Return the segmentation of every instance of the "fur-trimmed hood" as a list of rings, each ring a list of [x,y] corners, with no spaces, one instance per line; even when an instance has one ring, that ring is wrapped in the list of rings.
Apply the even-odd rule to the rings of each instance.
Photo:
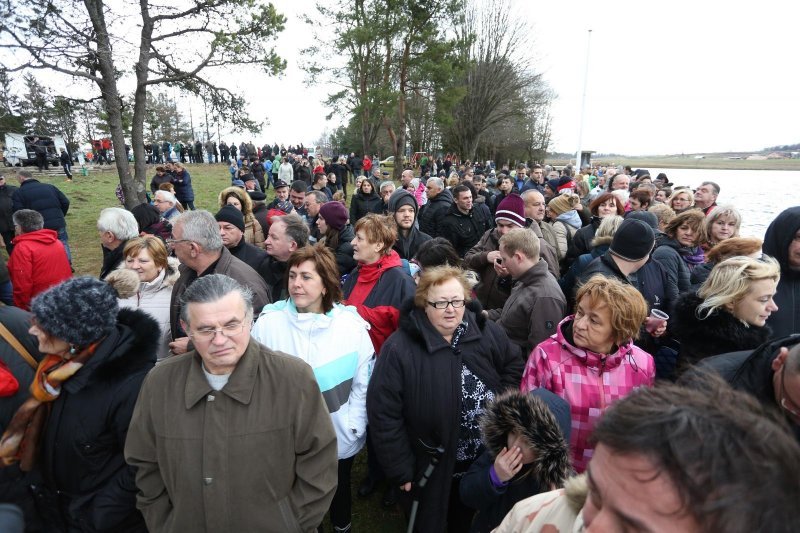
[[[564,435],[569,431],[570,420],[568,403],[547,390],[545,395],[510,390],[499,395],[485,409],[480,422],[484,443],[491,456],[495,458],[506,445],[508,433],[514,432],[523,436],[534,451],[535,457],[532,467],[533,474],[543,489],[561,487],[572,471],[567,440]],[[557,420],[554,413],[566,414]]]
[[[735,351],[755,349],[771,337],[771,329],[767,326],[759,327],[747,325],[727,311],[720,309],[713,312],[706,319],[701,319],[697,312],[698,306],[704,301],[695,293],[684,293],[677,301],[670,324],[670,331],[681,344],[681,353],[691,363],[710,356]]]

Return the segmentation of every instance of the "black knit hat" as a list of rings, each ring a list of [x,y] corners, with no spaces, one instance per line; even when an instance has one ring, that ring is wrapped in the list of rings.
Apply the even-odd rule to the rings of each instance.
[[[633,218],[630,218],[623,221],[615,233],[609,251],[614,255],[626,261],[638,261],[649,256],[653,248],[655,240],[655,236],[652,228],[644,221]]]
[[[388,211],[392,213],[396,212],[400,208],[406,205],[410,205],[414,210],[416,218],[418,210],[418,205],[414,196],[408,191],[402,188],[401,188],[394,191],[391,195],[388,202]]]
[[[103,338],[112,332],[116,326],[118,310],[117,294],[110,285],[96,278],[85,276],[72,278],[41,293],[32,300],[31,310],[40,328],[52,336],[77,346],[83,347]]]
[[[219,210],[215,216],[215,219],[219,222],[224,222],[232,224],[243,232],[245,231],[245,226],[243,214],[235,207],[231,205],[225,205]]]

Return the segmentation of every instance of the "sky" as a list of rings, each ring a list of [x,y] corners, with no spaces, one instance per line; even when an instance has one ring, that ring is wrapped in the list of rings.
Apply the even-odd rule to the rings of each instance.
[[[588,74],[580,147],[604,153],[643,155],[759,150],[768,146],[799,143],[800,106],[797,98],[800,76],[796,55],[800,2],[771,0],[756,2],[708,0],[657,2],[617,0],[590,1],[564,0],[510,0],[517,15],[530,23],[529,42],[535,65],[557,96],[552,106],[552,150],[574,153],[578,147],[585,70]],[[224,74],[229,85],[245,94],[252,117],[269,120],[260,135],[222,133],[227,141],[253,140],[258,143],[313,144],[325,129],[332,130],[347,119],[339,115],[326,122],[328,111],[322,103],[332,88],[308,83],[299,50],[311,43],[312,33],[299,16],[313,11],[317,0],[272,0],[278,10],[288,18],[285,31],[277,38],[276,49],[288,62],[286,73],[277,79],[241,67]],[[203,107],[196,101],[192,106],[196,126]],[[588,30],[591,34],[586,71]],[[334,0],[318,0],[328,5]]]

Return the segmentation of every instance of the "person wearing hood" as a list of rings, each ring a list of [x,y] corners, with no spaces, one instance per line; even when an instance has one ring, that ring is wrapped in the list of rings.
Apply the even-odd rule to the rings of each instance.
[[[577,195],[570,193],[564,193],[557,196],[551,200],[547,205],[547,214],[556,237],[557,251],[558,260],[563,263],[570,245],[575,234],[582,226],[580,218],[576,210],[575,210],[580,203],[580,199]]]
[[[487,533],[499,525],[505,516],[518,501],[540,493],[561,488],[572,472],[568,445],[571,421],[568,403],[560,397],[541,387],[527,394],[511,390],[504,392],[488,405],[480,421],[484,451],[472,465],[462,479],[460,486],[461,499],[465,505],[478,510],[470,528],[470,533]]]
[[[772,331],[766,323],[772,313],[779,310],[773,299],[780,276],[780,266],[777,261],[767,256],[761,259],[740,256],[725,260],[715,266],[707,279],[696,293],[688,292],[680,296],[670,321],[670,331],[680,343],[679,360],[679,370],[711,356],[739,350],[754,349],[772,337]]]
[[[56,231],[44,228],[44,220],[41,214],[34,210],[22,209],[11,215],[17,236],[13,239],[15,246],[8,260],[7,271],[12,287],[13,302],[15,306],[29,311],[32,298],[48,288],[72,277],[72,270],[63,244],[59,241]]]
[[[354,251],[352,242],[355,237],[352,225],[348,222],[348,215],[346,207],[339,202],[332,201],[324,203],[320,208],[316,221],[320,236],[319,241],[335,255],[338,274],[339,278],[350,273],[356,267],[357,262],[354,258]]]
[[[370,213],[382,214],[383,210],[383,201],[375,189],[375,185],[372,180],[367,178],[362,180],[356,192],[351,199],[350,212],[350,219],[351,223],[355,223],[364,216]]]
[[[397,252],[401,259],[410,260],[414,257],[421,244],[431,239],[429,235],[421,231],[416,224],[419,208],[416,200],[412,194],[401,188],[394,191],[388,199],[388,211],[397,226],[397,239],[392,248]]]
[[[169,221],[162,217],[157,207],[149,203],[143,203],[134,207],[131,211],[137,223],[140,235],[149,234],[161,238],[164,242],[171,237],[171,225]]]
[[[439,233],[450,240],[461,258],[478,242],[486,231],[492,227],[483,210],[473,208],[473,191],[465,185],[457,185],[452,192],[455,201],[451,205],[449,211],[442,221]]]
[[[481,439],[478,418],[487,404],[504,390],[519,383],[523,363],[502,329],[482,316],[480,305],[470,300],[470,288],[463,270],[450,266],[423,269],[413,300],[405,301],[400,316],[400,327],[383,345],[372,375],[367,395],[367,410],[371,439],[379,461],[391,483],[402,488],[401,503],[407,511],[413,497],[420,499],[414,530],[422,532],[468,532],[473,512],[461,502],[458,493],[461,477],[480,453]],[[413,489],[432,460],[427,448],[444,450],[424,490],[418,493]]]
[[[39,467],[44,481],[33,490],[45,532],[110,531],[129,533],[145,533],[147,529],[142,515],[136,506],[135,468],[125,462],[123,451],[133,410],[144,378],[155,364],[160,331],[156,320],[140,310],[119,309],[116,292],[105,282],[88,276],[70,279],[34,297],[31,307],[33,315],[29,332],[37,338],[39,351],[47,355],[39,363],[36,377],[31,385],[31,396],[17,411],[2,438],[0,452],[6,465],[17,461],[24,472]]]
[[[438,236],[449,237],[442,233],[440,229],[443,219],[447,215],[454,200],[450,191],[446,189],[441,178],[430,178],[426,183],[427,201],[420,210],[419,215],[419,229],[433,238]]]
[[[576,296],[576,312],[562,320],[553,336],[540,343],[533,351],[528,359],[520,388],[524,392],[543,387],[562,397],[569,403],[573,426],[570,441],[573,465],[578,473],[584,472],[593,453],[590,437],[594,426],[606,408],[638,387],[654,385],[655,367],[652,356],[633,344],[634,339],[638,337],[641,325],[647,317],[647,303],[635,288],[616,279],[596,275],[581,287]]]
[[[795,333],[800,333],[800,206],[786,209],[776,217],[767,229],[764,239],[763,252],[778,260],[781,268],[781,276],[774,299],[779,309],[771,315],[767,323],[772,328],[774,337],[781,337]]]
[[[341,305],[342,294],[333,253],[322,244],[298,248],[287,261],[289,298],[266,306],[252,328],[252,338],[270,349],[296,356],[311,366],[331,417],[337,438],[338,460],[338,486],[330,507],[331,522],[336,532],[350,532],[352,503],[350,477],[355,457],[365,444],[367,419],[366,406],[367,385],[375,354],[368,332],[369,326],[357,313],[355,308]]]

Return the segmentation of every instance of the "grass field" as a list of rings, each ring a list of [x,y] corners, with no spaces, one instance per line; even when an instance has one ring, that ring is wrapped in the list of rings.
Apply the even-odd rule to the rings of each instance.
[[[114,192],[119,181],[116,171],[107,170],[84,177],[75,171],[73,182],[66,182],[64,177],[36,177],[42,182],[51,183],[61,189],[70,200],[71,204],[66,220],[75,273],[98,276],[102,262],[102,252],[96,227],[97,218],[102,208],[120,206]],[[353,492],[353,531],[391,533],[405,531],[405,520],[398,509],[383,509],[381,505],[382,491],[378,490],[368,499],[359,499],[356,495],[357,488],[366,473],[366,452],[362,451],[355,461],[352,474]],[[196,198],[195,205],[198,209],[206,209],[214,213],[218,210],[218,193],[230,184],[230,175],[226,165],[186,165],[191,176]],[[7,171],[9,185],[17,183],[11,171]],[[274,190],[267,191],[268,202],[274,197]],[[329,523],[325,526],[332,531]]]

